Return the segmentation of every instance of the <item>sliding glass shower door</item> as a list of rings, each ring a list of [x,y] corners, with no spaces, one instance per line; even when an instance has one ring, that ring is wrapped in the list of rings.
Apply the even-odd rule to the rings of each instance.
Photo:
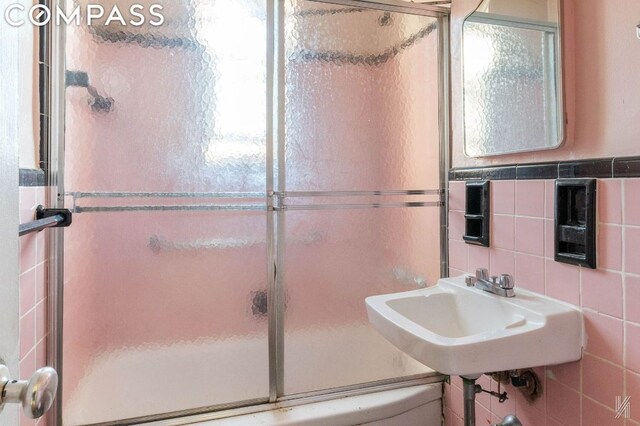
[[[66,66],[64,155],[60,169],[65,206],[74,210],[73,225],[64,231],[63,329],[61,415],[63,425],[116,424],[276,401],[280,398],[420,376],[431,372],[384,341],[368,324],[364,300],[369,295],[414,289],[433,284],[440,275],[441,154],[440,149],[440,42],[438,13],[431,17],[298,0],[213,0],[186,2],[163,1],[165,24],[159,27],[67,26],[64,57]]]
[[[198,2],[164,2],[165,25],[111,32],[103,26],[66,28],[66,64],[71,76],[88,76],[89,88],[73,85],[66,88],[65,203],[74,207],[74,224],[65,234],[64,328],[62,413],[65,425],[89,424],[127,419],[231,403],[267,401],[269,390],[266,306],[267,275],[266,206],[266,90],[267,7],[261,0],[221,0]]]

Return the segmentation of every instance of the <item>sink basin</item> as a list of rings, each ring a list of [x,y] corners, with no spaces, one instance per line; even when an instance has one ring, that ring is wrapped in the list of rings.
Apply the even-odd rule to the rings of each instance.
[[[512,298],[501,297],[466,285],[463,277],[440,279],[435,287],[406,292],[368,297],[366,303],[370,323],[388,340],[401,350],[420,362],[444,374],[472,377],[491,372],[558,364],[577,360],[581,358],[585,340],[582,312],[572,305],[516,287],[516,296]]]

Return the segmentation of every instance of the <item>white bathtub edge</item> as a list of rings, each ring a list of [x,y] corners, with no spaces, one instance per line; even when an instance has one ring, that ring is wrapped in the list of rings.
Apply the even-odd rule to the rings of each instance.
[[[342,397],[338,399],[306,404],[292,407],[280,408],[276,407],[272,410],[191,424],[203,426],[277,425],[282,426],[332,426],[364,424],[395,417],[424,405],[432,403],[441,404],[442,388],[441,383],[433,383],[376,392],[362,395]],[[434,420],[433,425],[439,424],[439,418]]]

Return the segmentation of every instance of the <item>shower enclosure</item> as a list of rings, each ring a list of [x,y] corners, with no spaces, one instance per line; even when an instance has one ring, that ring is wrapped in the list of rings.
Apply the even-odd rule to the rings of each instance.
[[[433,376],[433,372],[395,349],[368,325],[364,300],[369,295],[409,290],[431,285],[446,271],[444,195],[447,160],[446,54],[447,10],[436,6],[335,0],[334,4],[297,0],[210,0],[194,2],[166,0],[162,3],[165,22],[160,26],[70,26],[54,30],[52,76],[59,83],[53,93],[52,154],[56,204],[73,209],[73,226],[55,234],[51,287],[53,337],[49,353],[63,380],[56,416],[60,425],[128,423],[320,395]],[[86,0],[67,0],[66,7],[86,6]]]

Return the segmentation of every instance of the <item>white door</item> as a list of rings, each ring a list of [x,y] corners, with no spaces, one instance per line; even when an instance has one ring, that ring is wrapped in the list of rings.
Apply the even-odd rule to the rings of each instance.
[[[30,50],[24,49],[24,30],[11,27],[2,22],[0,26],[0,76],[0,129],[0,361],[9,367],[13,378],[18,378],[19,339],[18,334],[19,315],[18,308],[19,301],[18,290],[19,261],[18,254],[18,147],[20,104],[19,89],[21,85],[21,76],[18,58]],[[18,425],[18,404],[6,405],[0,414],[0,425]]]

